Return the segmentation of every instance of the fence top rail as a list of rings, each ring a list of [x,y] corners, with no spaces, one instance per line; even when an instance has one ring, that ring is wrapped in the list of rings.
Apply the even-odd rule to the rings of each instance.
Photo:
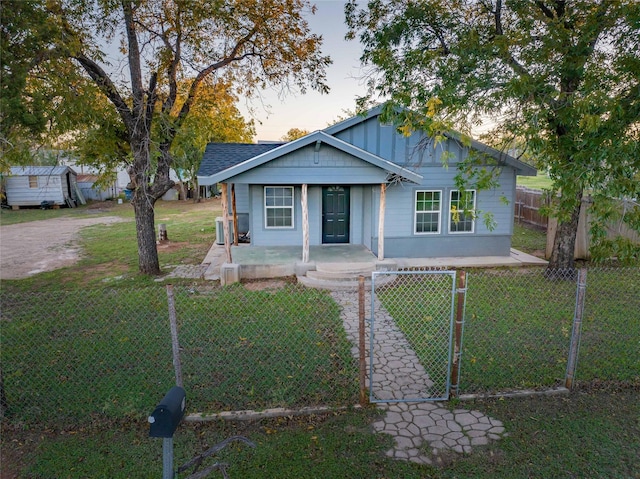
[[[430,269],[428,270],[410,270],[388,271],[375,271],[371,273],[373,277],[377,276],[388,275],[423,275],[427,274],[434,275],[449,275],[455,278],[456,270],[442,270]]]

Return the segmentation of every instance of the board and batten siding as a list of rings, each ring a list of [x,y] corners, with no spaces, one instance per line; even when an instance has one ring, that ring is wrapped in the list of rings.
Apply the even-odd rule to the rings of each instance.
[[[413,170],[412,166],[439,163],[442,152],[449,148],[449,140],[434,146],[433,141],[425,141],[424,136],[417,133],[407,137],[397,132],[394,126],[382,124],[378,121],[377,117],[373,117],[337,134],[336,137],[366,151],[399,165]]]
[[[319,185],[379,184],[387,179],[385,171],[360,159],[343,152],[329,145],[322,144],[317,154],[313,145],[308,146],[228,179],[230,183],[242,184],[283,185],[299,185],[304,184]]]

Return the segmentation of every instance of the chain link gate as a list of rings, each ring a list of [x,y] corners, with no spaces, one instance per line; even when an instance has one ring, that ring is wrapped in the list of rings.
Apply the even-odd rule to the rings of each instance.
[[[369,385],[371,402],[431,401],[448,399],[451,387],[455,301],[456,295],[456,271],[451,271],[372,272],[370,339],[370,368]]]

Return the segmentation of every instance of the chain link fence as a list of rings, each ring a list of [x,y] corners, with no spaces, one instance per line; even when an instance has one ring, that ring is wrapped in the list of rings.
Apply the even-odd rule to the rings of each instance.
[[[371,323],[371,342],[370,353],[371,375],[370,390],[372,400],[381,402],[438,399],[447,399],[449,394],[453,335],[454,306],[456,279],[455,272],[430,271],[426,272],[376,272],[373,277],[372,292],[374,305]]]
[[[41,425],[85,421],[94,417],[140,417],[175,383],[167,294],[165,286],[136,289],[105,288],[96,290],[48,292],[0,292],[2,407],[6,417],[18,423]],[[281,407],[346,406],[359,402],[357,349],[346,336],[342,309],[329,293],[288,283],[283,287],[253,291],[251,284],[223,287],[207,285],[173,287],[183,376],[190,412],[210,413],[221,411]],[[468,270],[466,306],[460,367],[460,394],[548,388],[564,384],[576,306],[577,287],[576,272],[550,276],[544,268]],[[577,383],[611,381],[640,384],[640,269],[589,268],[587,276],[576,378]],[[411,307],[421,324],[429,324],[430,308],[443,309],[452,300],[430,304],[424,297],[446,294],[429,286],[416,296],[389,285],[383,286],[380,302],[396,323],[401,308]],[[414,329],[416,337],[447,335],[449,331]],[[415,289],[416,278],[401,287]],[[352,303],[358,305],[358,294],[354,292]]]
[[[2,372],[8,417],[18,421],[45,424],[51,421],[82,421],[96,414],[117,417],[145,414],[175,382],[167,296],[165,287],[139,289],[111,289],[50,293],[2,293]],[[291,284],[279,289],[256,291],[237,285],[230,287],[173,287],[183,376],[190,411],[206,413],[232,410],[356,404],[358,395],[358,369],[343,327],[339,309],[328,293]]]

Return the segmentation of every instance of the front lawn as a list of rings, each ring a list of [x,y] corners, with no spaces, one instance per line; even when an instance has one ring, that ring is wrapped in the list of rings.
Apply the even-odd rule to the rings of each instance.
[[[579,478],[635,478],[640,470],[640,406],[637,389],[617,389],[605,391],[577,391],[568,396],[542,396],[458,403],[456,407],[478,410],[503,422],[510,436],[488,446],[474,448],[473,453],[465,455],[451,454],[443,456],[437,466],[423,466],[387,458],[384,454],[392,445],[391,436],[371,432],[370,424],[379,416],[375,409],[339,412],[333,414],[233,422],[216,421],[200,424],[182,423],[174,439],[176,468],[224,438],[238,434],[244,435],[256,443],[256,450],[243,445],[235,445],[205,462],[204,467],[220,460],[229,464],[228,474],[232,478],[277,478],[314,479],[320,477],[359,478],[436,478],[447,479],[473,477],[478,479]],[[3,477],[42,478],[87,477],[98,479],[131,479],[160,477],[162,473],[162,441],[148,437],[148,423],[142,419],[135,421],[114,421],[78,429],[70,428],[37,432],[22,430],[3,431],[3,436],[14,438],[3,449]],[[7,467],[21,468],[21,474],[8,475]]]

